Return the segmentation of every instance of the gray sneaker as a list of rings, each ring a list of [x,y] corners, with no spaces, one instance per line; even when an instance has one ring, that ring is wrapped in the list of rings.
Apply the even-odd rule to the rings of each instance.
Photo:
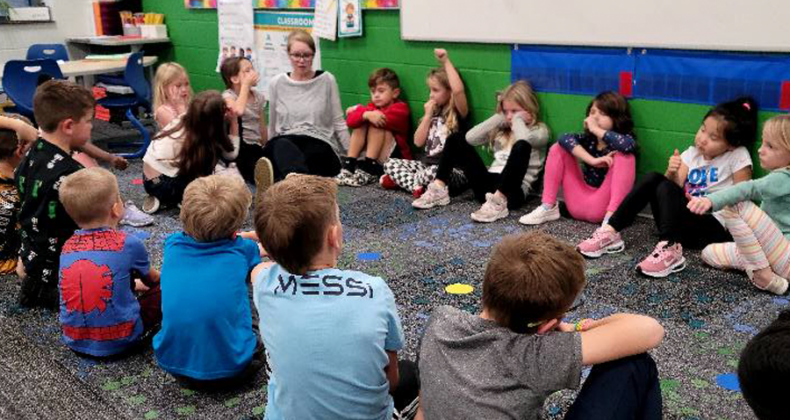
[[[256,187],[255,198],[255,205],[257,208],[257,205],[266,190],[272,185],[274,181],[273,168],[271,163],[267,157],[261,157],[256,163],[254,171],[254,178]]]
[[[160,207],[160,202],[155,196],[147,195],[144,199],[142,207],[142,211],[148,214],[152,214],[158,211]]]
[[[353,187],[358,187],[366,185],[371,184],[377,181],[377,177],[361,169],[357,169],[355,173],[351,177],[347,179],[345,185]]]
[[[444,206],[450,204],[450,199],[447,186],[442,187],[437,185],[434,181],[428,185],[426,192],[419,198],[413,201],[412,206],[418,209],[429,209],[438,206]]]
[[[123,217],[118,223],[135,227],[141,227],[150,225],[154,223],[154,217],[139,210],[130,200],[125,203],[125,211]]]
[[[507,206],[507,201],[492,193],[486,193],[486,202],[482,205],[480,209],[472,213],[471,216],[472,220],[479,222],[488,223],[507,217],[509,213]]]

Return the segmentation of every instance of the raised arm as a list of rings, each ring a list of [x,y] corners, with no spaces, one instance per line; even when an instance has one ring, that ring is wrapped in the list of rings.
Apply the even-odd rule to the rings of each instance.
[[[38,132],[36,128],[20,119],[0,115],[0,128],[10,129],[15,131],[20,141],[25,142],[30,142],[35,141],[38,136]]]
[[[456,110],[461,117],[464,118],[468,115],[468,103],[465,92],[465,88],[459,74],[451,61],[447,52],[445,49],[435,49],[434,54],[444,69],[448,76],[448,79],[455,104]]]

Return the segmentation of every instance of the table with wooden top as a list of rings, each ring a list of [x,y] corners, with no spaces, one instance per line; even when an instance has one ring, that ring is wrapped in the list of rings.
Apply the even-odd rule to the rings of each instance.
[[[83,59],[81,60],[59,62],[59,66],[64,77],[74,77],[81,81],[82,86],[90,88],[93,83],[93,76],[103,74],[123,72],[125,70],[127,59],[115,60],[89,60]],[[147,70],[150,81],[151,79],[151,66],[157,62],[157,57],[153,56],[145,56],[143,59],[143,65]]]

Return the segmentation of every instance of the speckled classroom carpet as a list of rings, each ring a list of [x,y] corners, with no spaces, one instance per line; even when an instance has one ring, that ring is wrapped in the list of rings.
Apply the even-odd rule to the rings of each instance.
[[[656,244],[651,220],[641,219],[623,235],[627,245],[624,253],[587,262],[588,283],[582,305],[568,316],[569,321],[585,317],[599,317],[622,311],[643,313],[660,319],[667,333],[662,346],[652,353],[658,362],[666,419],[754,419],[734,380],[739,353],[748,339],[790,304],[787,299],[761,293],[749,285],[744,275],[713,270],[701,264],[697,252],[687,252],[688,269],[665,279],[647,279],[635,273],[634,266]],[[38,310],[21,310],[17,305],[18,280],[13,276],[0,277],[0,419],[32,418],[139,418],[150,419],[191,418],[236,419],[262,417],[266,399],[265,378],[261,373],[249,387],[222,393],[201,393],[183,389],[157,366],[150,347],[122,360],[102,362],[78,357],[61,345],[56,313]],[[493,224],[475,224],[468,215],[478,207],[468,193],[459,197],[449,207],[419,212],[412,209],[410,195],[369,187],[354,189],[342,186],[339,196],[346,241],[339,265],[385,277],[395,294],[407,339],[404,357],[414,359],[420,334],[434,307],[447,303],[471,312],[479,311],[482,276],[491,247],[504,235],[526,231],[516,219],[537,204],[537,198],[506,219]],[[175,210],[159,212],[155,226],[128,230],[145,241],[155,267],[161,264],[163,239],[181,227]],[[574,244],[595,230],[593,225],[564,218],[541,228],[549,233]],[[140,204],[144,195],[140,180],[141,164],[138,160],[126,172],[117,172],[123,196]],[[567,390],[552,396],[546,405],[545,418],[560,418],[575,394]],[[473,286],[472,294],[447,294],[445,287],[456,282]]]

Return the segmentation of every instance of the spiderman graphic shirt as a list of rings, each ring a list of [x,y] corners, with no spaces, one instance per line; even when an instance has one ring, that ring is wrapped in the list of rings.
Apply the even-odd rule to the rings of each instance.
[[[96,356],[107,356],[120,353],[139,338],[143,331],[139,303],[133,291],[133,275],[144,277],[149,275],[150,263],[143,243],[134,236],[108,228],[78,230],[64,245],[60,259],[60,318],[63,340],[67,346],[78,352]]]

